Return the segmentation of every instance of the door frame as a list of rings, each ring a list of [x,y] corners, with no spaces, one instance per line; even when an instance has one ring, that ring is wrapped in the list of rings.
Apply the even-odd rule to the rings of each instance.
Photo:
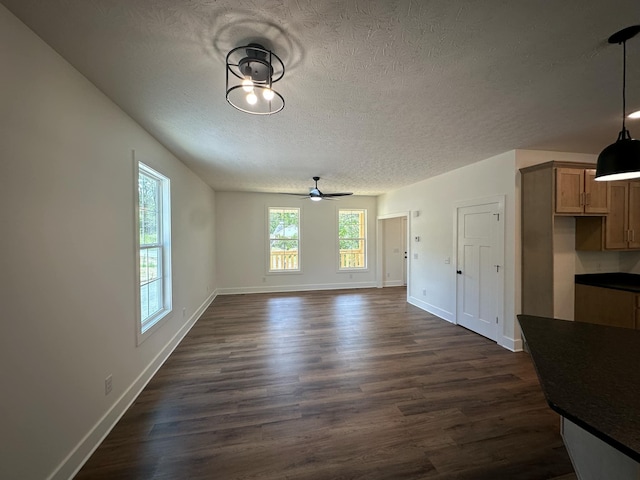
[[[408,240],[411,238],[410,233],[410,223],[411,214],[411,211],[401,212],[377,216],[376,231],[376,288],[383,288],[384,276],[383,268],[384,262],[383,228],[383,221],[387,219],[400,218],[406,218],[406,231],[407,267],[407,283],[406,287],[407,293],[407,301],[409,300],[410,292],[411,264],[410,260],[411,258],[410,254],[411,242]]]
[[[458,224],[460,209],[470,207],[498,203],[498,212],[502,221],[498,222],[498,229],[496,237],[496,263],[501,266],[496,284],[496,315],[498,316],[496,342],[502,344],[500,339],[504,336],[504,321],[505,271],[505,211],[506,195],[503,194],[460,201],[454,203],[453,215],[454,263],[455,268],[452,272],[456,275],[455,282],[455,308],[454,323],[458,325],[458,300],[460,293],[456,270],[459,270],[458,245]]]

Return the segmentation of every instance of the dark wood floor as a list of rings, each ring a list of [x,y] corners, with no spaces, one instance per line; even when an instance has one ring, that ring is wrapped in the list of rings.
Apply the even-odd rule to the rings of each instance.
[[[512,353],[484,338],[432,316],[406,303],[404,288],[224,296],[218,297],[79,473],[76,479],[223,479],[474,479],[548,479],[572,474],[572,467],[559,435],[559,417],[547,407],[527,353]]]

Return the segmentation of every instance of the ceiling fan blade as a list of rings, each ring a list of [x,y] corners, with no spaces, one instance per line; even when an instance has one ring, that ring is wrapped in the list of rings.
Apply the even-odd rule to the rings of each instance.
[[[311,198],[311,197],[312,196],[299,193],[280,192],[280,193],[278,194],[295,196],[302,199],[306,199]]]
[[[353,193],[349,192],[345,192],[341,193],[336,193],[322,194],[323,197],[337,197],[353,195]]]

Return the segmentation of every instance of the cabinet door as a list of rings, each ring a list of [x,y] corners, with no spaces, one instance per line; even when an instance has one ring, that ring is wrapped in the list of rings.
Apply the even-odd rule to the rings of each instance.
[[[636,294],[631,292],[579,284],[575,284],[575,320],[583,322],[604,325],[634,329],[636,326]]]
[[[585,200],[584,213],[602,214],[607,214],[609,211],[609,202],[610,182],[604,181],[595,181],[596,169],[587,169],[585,172]]]
[[[628,205],[628,212],[629,220],[628,224],[629,234],[629,248],[640,248],[640,182],[634,182],[629,182]]]
[[[610,210],[605,220],[605,249],[624,249],[628,248],[627,236],[628,224],[628,190],[629,182],[623,181],[610,182]]]
[[[556,168],[556,202],[555,209],[556,213],[581,214],[584,210],[583,206],[584,186],[584,169],[562,168]]]

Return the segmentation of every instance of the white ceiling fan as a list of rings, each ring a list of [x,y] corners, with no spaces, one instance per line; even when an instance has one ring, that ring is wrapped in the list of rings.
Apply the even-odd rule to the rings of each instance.
[[[299,197],[302,198],[307,198],[313,201],[319,201],[324,199],[328,200],[332,200],[336,197],[348,196],[354,194],[352,192],[330,193],[324,193],[319,190],[317,185],[320,178],[319,176],[314,176],[313,179],[315,182],[315,187],[309,187],[309,194]],[[296,193],[284,193],[290,195],[301,195]]]

